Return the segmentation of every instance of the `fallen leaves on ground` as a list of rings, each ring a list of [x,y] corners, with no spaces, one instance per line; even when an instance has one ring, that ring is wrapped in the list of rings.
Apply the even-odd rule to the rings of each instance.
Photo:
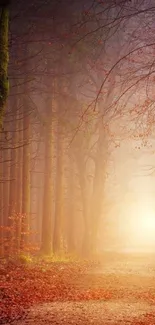
[[[71,301],[94,300],[102,299],[103,300],[129,298],[129,296],[136,299],[143,299],[151,302],[155,301],[154,287],[149,289],[147,285],[141,289],[141,286],[135,288],[135,283],[131,281],[127,282],[127,278],[120,277],[113,275],[109,275],[89,274],[88,269],[93,267],[88,263],[50,263],[50,265],[43,264],[32,266],[27,266],[11,264],[0,269],[0,323],[4,324],[7,322],[11,322],[24,316],[26,309],[35,304],[56,301]]]

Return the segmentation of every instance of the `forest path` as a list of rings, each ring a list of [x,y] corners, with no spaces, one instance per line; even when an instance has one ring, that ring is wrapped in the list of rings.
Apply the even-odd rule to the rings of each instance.
[[[69,301],[46,303],[34,306],[30,308],[28,313],[22,321],[13,323],[16,325],[36,325],[49,324],[54,325],[58,324],[69,325],[73,324],[76,325],[85,325],[89,324],[96,325],[148,325],[155,325],[155,256],[150,254],[134,255],[110,255],[106,254],[101,265],[98,267],[89,271],[78,278],[74,284],[75,290],[81,290],[88,291],[93,288],[93,290],[103,290],[107,292],[107,299],[73,301]]]
[[[64,325],[86,325],[90,324],[95,325],[148,325],[155,325],[155,306],[150,306],[149,304],[137,302],[134,303],[120,300],[116,301],[104,301],[62,302],[56,302],[48,304],[39,305],[31,308],[25,320],[16,323],[16,324],[27,325],[41,325],[46,324],[57,325],[55,324]]]

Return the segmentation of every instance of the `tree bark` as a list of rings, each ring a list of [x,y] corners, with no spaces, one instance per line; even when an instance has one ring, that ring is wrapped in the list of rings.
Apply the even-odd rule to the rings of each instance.
[[[1,149],[0,162],[0,228],[1,226],[0,231],[0,256],[2,257],[4,254],[4,219],[3,212],[4,214],[3,207],[3,153]]]
[[[69,158],[69,168],[68,187],[68,205],[67,224],[67,240],[68,252],[70,253],[74,253],[76,248],[75,241],[75,175],[74,160],[72,156],[72,154],[70,151]]]
[[[52,97],[51,92],[51,81],[49,80],[47,84],[47,91],[49,91],[49,95],[47,96],[46,103],[46,107],[45,107],[47,115],[47,121],[45,127],[45,155],[44,176],[43,201],[42,222],[41,244],[41,253],[48,255],[50,255],[52,251],[52,210],[53,196],[52,185],[53,187],[52,176],[53,178],[52,171],[53,164],[52,157],[53,153],[52,134],[53,121],[52,110],[52,106],[53,104],[51,98]],[[50,69],[49,65],[48,67],[47,66],[48,70]]]
[[[105,170],[107,162],[107,149],[106,136],[103,124],[101,119],[99,122],[99,134],[97,144],[95,159],[95,171],[93,183],[93,191],[90,204],[91,209],[90,207],[91,237],[91,251],[95,253],[96,251],[97,240],[99,227],[100,220],[102,212],[103,204],[104,200],[104,196],[105,174]]]
[[[88,207],[88,199],[87,186],[86,173],[86,169],[84,155],[81,151],[81,155],[80,152],[76,157],[77,166],[79,175],[79,181],[81,193],[82,210],[83,218],[83,236],[82,249],[81,254],[84,256],[88,256],[90,253],[90,229],[91,231],[90,224],[90,219]]]
[[[23,181],[22,176],[22,172],[23,152],[23,148],[21,147],[17,149],[17,154],[16,175],[17,179],[16,184],[16,199],[17,197],[16,204],[16,220],[15,239],[15,243],[17,254],[21,253],[20,252],[21,235],[21,231],[22,211],[22,189],[23,187],[22,183]],[[20,146],[23,142],[23,134],[22,129],[23,127],[21,117],[22,113],[19,108],[20,104],[20,101],[18,106],[17,121],[17,131],[16,129],[17,135],[17,144],[15,145]]]
[[[9,254],[10,256],[13,252],[15,240],[15,234],[16,214],[16,208],[17,196],[16,198],[17,190],[17,176],[16,172],[17,164],[17,149],[15,149],[17,142],[17,132],[16,128],[17,124],[16,120],[17,116],[17,100],[16,100],[14,101],[13,102],[13,109],[15,113],[15,119],[13,122],[11,137],[12,137],[11,145],[11,149],[10,166],[10,177],[9,196],[8,216],[8,225],[10,229],[9,238]]]
[[[45,143],[45,156],[44,183],[43,204],[42,228],[42,239],[41,252],[48,255],[51,253],[52,249],[52,199],[53,195],[52,190],[52,152],[53,154],[52,145],[52,122],[50,118],[51,122],[46,126]],[[50,105],[49,103],[48,101],[48,105]]]
[[[9,1],[4,1],[4,3],[0,5],[0,127],[2,127],[2,123],[4,111],[8,94],[9,87],[8,78],[8,51],[8,37],[9,17],[9,11],[8,9]]]
[[[22,174],[22,220],[21,241],[21,248],[27,247],[25,246],[28,245],[29,235],[30,214],[30,147],[29,143],[30,139],[30,126],[29,105],[27,97],[27,88],[25,91],[25,95],[23,98],[23,153]]]
[[[61,107],[59,107],[58,110],[58,115],[57,134],[57,156],[56,175],[56,188],[55,207],[55,217],[54,222],[53,241],[53,252],[55,253],[59,253],[61,249],[62,231],[62,216],[63,196],[63,136],[62,132],[61,115],[60,117],[61,111]]]

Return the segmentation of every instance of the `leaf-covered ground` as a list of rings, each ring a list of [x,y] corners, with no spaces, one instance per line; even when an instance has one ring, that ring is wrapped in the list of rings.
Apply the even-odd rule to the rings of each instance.
[[[138,317],[135,324],[155,324],[155,263],[152,257],[149,262],[147,257],[140,261],[132,257],[130,261],[114,259],[103,260],[100,265],[96,265],[86,262],[69,262],[65,263],[53,262],[48,263],[43,262],[35,265],[20,265],[12,263],[0,266],[0,324],[5,324],[25,318],[28,310],[33,307],[35,314],[36,306],[40,306],[47,311],[48,307],[44,308],[44,306],[55,306],[60,311],[59,318],[65,315],[62,306],[68,309],[74,310],[76,315],[80,307],[82,315],[90,314],[94,309],[94,315],[98,315],[96,310],[102,310],[102,314],[105,314],[102,307],[98,308],[99,304],[104,302],[104,308],[106,308],[108,317],[114,317],[110,310],[115,310],[115,320],[114,324],[120,323],[118,316],[117,306],[121,304],[126,307],[118,308],[119,312],[130,316],[133,309],[137,310],[133,316],[135,318],[139,310],[145,314],[143,318],[138,323]],[[61,324],[60,319],[56,320]],[[87,324],[86,320],[82,324]],[[100,314],[98,319],[101,319]]]

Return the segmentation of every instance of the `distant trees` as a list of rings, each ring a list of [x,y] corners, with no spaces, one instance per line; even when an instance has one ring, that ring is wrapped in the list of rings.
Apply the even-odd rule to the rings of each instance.
[[[16,215],[19,211],[14,207],[18,204],[20,206],[21,220],[18,224],[16,234],[18,245],[22,249],[28,244],[27,239],[30,234],[39,230],[41,251],[47,255],[51,252],[58,253],[64,248],[69,252],[77,251],[88,256],[95,249],[98,233],[99,220],[102,213],[102,202],[104,194],[105,171],[108,160],[107,154],[106,131],[105,124],[102,118],[106,114],[101,104],[93,114],[91,109],[86,110],[94,96],[91,92],[97,92],[100,77],[96,73],[94,81],[91,65],[95,64],[99,50],[94,36],[88,41],[82,43],[75,52],[69,54],[71,43],[77,40],[76,28],[71,26],[82,17],[79,10],[74,19],[67,23],[67,12],[65,18],[58,14],[55,18],[58,23],[63,23],[63,29],[55,28],[55,22],[52,26],[54,46],[51,42],[45,42],[43,54],[38,43],[32,46],[31,42],[35,44],[35,40],[40,34],[33,36],[26,28],[25,22],[23,25],[25,46],[18,30],[14,29],[14,37],[18,39],[14,46],[15,65],[11,60],[11,73],[15,68],[16,72],[12,75],[18,79],[17,87],[13,88],[18,94],[12,96],[20,99],[22,115],[19,117],[17,109],[14,123],[15,128],[12,140],[10,175],[10,188],[8,201],[9,207],[8,220],[13,220],[13,209]],[[31,174],[32,147],[39,140],[38,133],[42,133],[43,148],[36,159],[43,160],[38,176],[42,185],[41,198],[36,186],[37,181],[35,176],[31,185],[32,177],[36,171],[35,166]],[[20,148],[15,149],[19,142],[18,121],[21,117],[23,122],[20,126],[22,134],[22,156]],[[80,95],[77,87],[81,82],[88,83],[89,89],[83,86],[84,96]],[[42,222],[40,223],[37,206],[38,200],[42,200],[42,212],[41,216]],[[37,123],[35,131],[32,136],[31,128],[33,123]],[[22,162],[18,175],[17,169],[21,156]],[[35,115],[30,104],[35,102]],[[33,204],[34,197],[33,186],[35,189],[35,209]],[[12,184],[16,184],[17,189],[14,193]],[[40,89],[43,94],[40,105]],[[11,114],[15,108],[9,105]],[[67,171],[66,173],[64,165],[67,160]],[[17,185],[22,190],[19,196]],[[90,100],[87,100],[87,95],[91,93]],[[81,125],[81,115],[85,118]],[[37,222],[42,225],[38,230]],[[20,205],[18,201],[18,194],[21,201]],[[108,105],[111,102],[107,96]],[[11,227],[15,222],[9,222]],[[66,31],[69,36],[65,37]],[[18,181],[19,175],[21,186]],[[31,209],[33,205],[33,216]],[[89,64],[86,62],[89,57]],[[108,97],[112,93],[108,92]],[[10,134],[12,129],[10,124]]]
[[[68,7],[64,9],[64,2],[46,2],[40,1],[40,7],[35,0],[29,7],[25,2],[21,3],[11,9],[16,14],[14,19],[11,18],[11,39],[9,73],[10,79],[10,96],[4,118],[5,133],[2,132],[0,140],[0,200],[1,254],[5,254],[7,244],[11,249],[11,253],[27,250],[31,250],[36,246],[45,254],[68,252],[88,256],[97,250],[101,220],[105,218],[107,170],[109,165],[111,150],[115,150],[116,134],[122,141],[123,128],[121,119],[125,117],[125,128],[129,137],[131,132],[126,120],[133,108],[129,99],[133,83],[132,72],[137,82],[139,76],[136,68],[128,54],[133,49],[134,43],[130,44],[131,35],[123,29],[123,13],[127,18],[130,4],[126,1],[112,1],[107,4],[100,2],[93,2],[89,8],[84,8],[81,2],[74,2],[68,1]],[[129,97],[125,97],[126,92]]]

